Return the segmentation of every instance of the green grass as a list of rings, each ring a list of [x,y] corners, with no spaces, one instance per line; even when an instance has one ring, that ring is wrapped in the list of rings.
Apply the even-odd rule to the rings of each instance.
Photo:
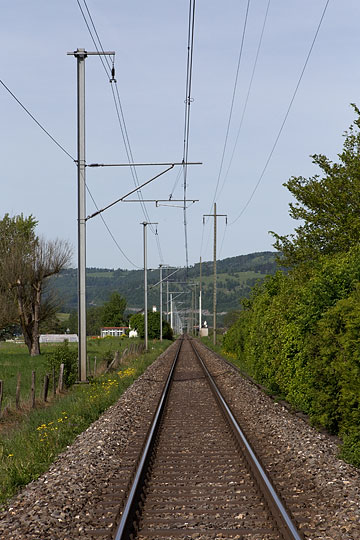
[[[61,323],[62,321],[62,323],[69,320],[70,314],[71,313],[65,313],[60,312],[56,313],[56,316]]]
[[[49,367],[46,353],[52,351],[56,344],[51,344],[41,345],[41,355],[36,357],[30,357],[26,345],[19,343],[10,343],[0,342],[0,380],[3,380],[4,387],[3,396],[2,411],[6,408],[11,409],[15,407],[15,399],[17,380],[17,374],[21,373],[21,401],[25,404],[30,400],[32,370],[36,372],[36,399],[41,399],[43,388],[44,375],[50,374],[50,394],[52,391],[52,374]],[[97,373],[101,372],[117,350],[121,353],[132,344],[140,343],[140,339],[116,338],[111,337],[102,339],[89,339],[87,348],[89,361],[90,375],[94,375],[94,363],[96,357],[96,367]],[[77,350],[77,343],[70,343],[68,347]]]
[[[57,455],[73,442],[76,436],[83,431],[93,422],[111,405],[116,402],[124,391],[158,356],[171,342],[167,341],[160,342],[150,342],[150,351],[140,356],[133,356],[114,373],[100,376],[92,381],[87,385],[75,385],[64,396],[57,396],[51,406],[32,410],[23,418],[18,426],[6,433],[3,426],[0,438],[0,501],[2,505],[23,486],[35,479],[47,469]]]
[[[29,400],[30,396],[31,382],[31,375],[33,370],[36,370],[37,384],[37,396],[39,397],[41,390],[43,378],[47,371],[46,366],[45,356],[41,355],[37,357],[30,357],[27,348],[24,344],[16,343],[8,343],[0,342],[0,380],[3,380],[4,387],[4,391],[2,408],[15,406],[15,396],[17,380],[17,373],[21,373],[21,397],[23,401]]]

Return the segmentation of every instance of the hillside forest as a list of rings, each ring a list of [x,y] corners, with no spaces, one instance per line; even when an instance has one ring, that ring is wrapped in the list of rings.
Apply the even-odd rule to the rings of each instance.
[[[276,254],[272,252],[261,252],[229,258],[217,261],[217,308],[219,313],[240,309],[240,299],[249,296],[252,286],[264,279],[266,275],[276,272]],[[144,305],[144,275],[143,270],[134,270],[87,268],[87,306],[100,306],[109,300],[111,294],[115,291],[126,299],[127,313],[133,313],[142,309]],[[50,280],[49,287],[61,300],[61,310],[66,313],[75,310],[77,306],[77,269],[64,269]],[[202,262],[202,303],[204,312],[212,313],[213,299],[213,261]],[[184,291],[184,286],[175,282],[191,281],[199,283],[200,267],[199,263],[186,269],[180,269],[169,278],[172,291]],[[148,269],[148,303],[150,310],[153,305],[159,309],[159,286],[152,288],[159,280],[159,269]],[[173,269],[163,269],[163,278],[175,271]],[[166,290],[165,284],[163,288],[165,310]]]

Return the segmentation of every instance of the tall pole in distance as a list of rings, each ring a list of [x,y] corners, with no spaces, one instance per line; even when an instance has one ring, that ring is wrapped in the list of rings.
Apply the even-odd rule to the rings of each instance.
[[[214,213],[212,214],[202,216],[204,221],[205,216],[214,217],[214,260],[213,264],[214,272],[213,295],[213,344],[216,345],[216,246],[217,224],[217,217],[222,216],[226,218],[226,224],[227,222],[227,215],[223,214],[217,214],[216,207],[216,203],[214,203]]]
[[[199,294],[199,338],[201,334],[202,322],[202,259],[200,256],[200,275]]]
[[[147,225],[157,225],[157,223],[144,222],[140,224],[144,225],[143,226],[143,240],[144,262],[144,328],[145,346],[145,350],[148,351],[148,308],[147,304],[148,304],[147,294],[148,290],[147,281],[147,228],[146,230]]]
[[[169,282],[167,278],[166,285],[166,299],[167,317],[167,322],[169,322]]]
[[[159,305],[160,311],[160,341],[164,340],[163,339],[163,323],[162,325],[163,311],[162,292],[162,284],[163,286],[162,279],[162,264],[159,265],[160,271],[160,307]]]
[[[195,331],[197,320],[197,283],[194,283],[194,324],[193,335],[196,336],[196,329]]]
[[[78,49],[74,54],[77,59],[77,105],[78,153],[77,159],[78,177],[78,331],[79,335],[78,348],[78,360],[79,358],[78,373],[79,381],[84,383],[87,379],[87,355],[86,332],[86,219],[86,203],[85,180],[85,78],[85,59],[87,55],[84,49]]]
[[[172,329],[173,327],[173,296],[171,292],[170,294],[170,325]]]
[[[145,343],[145,350],[148,351],[148,318],[147,297],[147,245],[146,247],[147,241],[147,228],[146,230],[147,223],[143,222],[143,238],[144,260],[144,321]]]
[[[216,285],[217,285],[216,280],[216,237],[217,229],[216,224],[217,226],[216,211],[216,202],[214,202],[214,261],[213,265],[214,271],[213,294],[213,344],[216,345],[216,292],[217,294]]]

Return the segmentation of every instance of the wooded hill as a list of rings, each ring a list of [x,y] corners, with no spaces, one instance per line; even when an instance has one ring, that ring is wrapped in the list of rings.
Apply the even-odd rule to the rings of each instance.
[[[274,274],[276,270],[275,253],[271,252],[260,252],[225,259],[217,261],[217,304],[218,312],[226,312],[233,309],[240,309],[240,299],[248,296],[252,287],[258,282],[263,280],[266,275]],[[129,312],[141,309],[144,304],[144,275],[143,270],[133,270],[94,268],[87,268],[87,305],[101,305],[108,300],[112,292],[116,291],[126,298]],[[51,279],[49,286],[61,300],[62,311],[68,312],[77,308],[77,269],[68,269],[62,271],[59,275]],[[212,312],[213,292],[213,261],[202,262],[202,275],[203,309]],[[175,283],[187,281],[199,283],[200,266],[199,262],[187,269],[183,267],[170,278],[172,291],[186,290],[183,285]],[[153,305],[159,306],[159,286],[152,288],[159,280],[159,269],[148,270],[148,283],[149,289],[148,302],[149,308]],[[163,277],[168,273],[174,272],[174,269],[163,269]],[[166,288],[164,285],[164,304]]]

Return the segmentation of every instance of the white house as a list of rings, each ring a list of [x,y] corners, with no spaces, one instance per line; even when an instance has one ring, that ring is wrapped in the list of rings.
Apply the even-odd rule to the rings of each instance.
[[[124,334],[129,328],[130,327],[124,326],[120,327],[102,327],[101,330],[101,336],[102,338],[108,336],[118,337]]]

